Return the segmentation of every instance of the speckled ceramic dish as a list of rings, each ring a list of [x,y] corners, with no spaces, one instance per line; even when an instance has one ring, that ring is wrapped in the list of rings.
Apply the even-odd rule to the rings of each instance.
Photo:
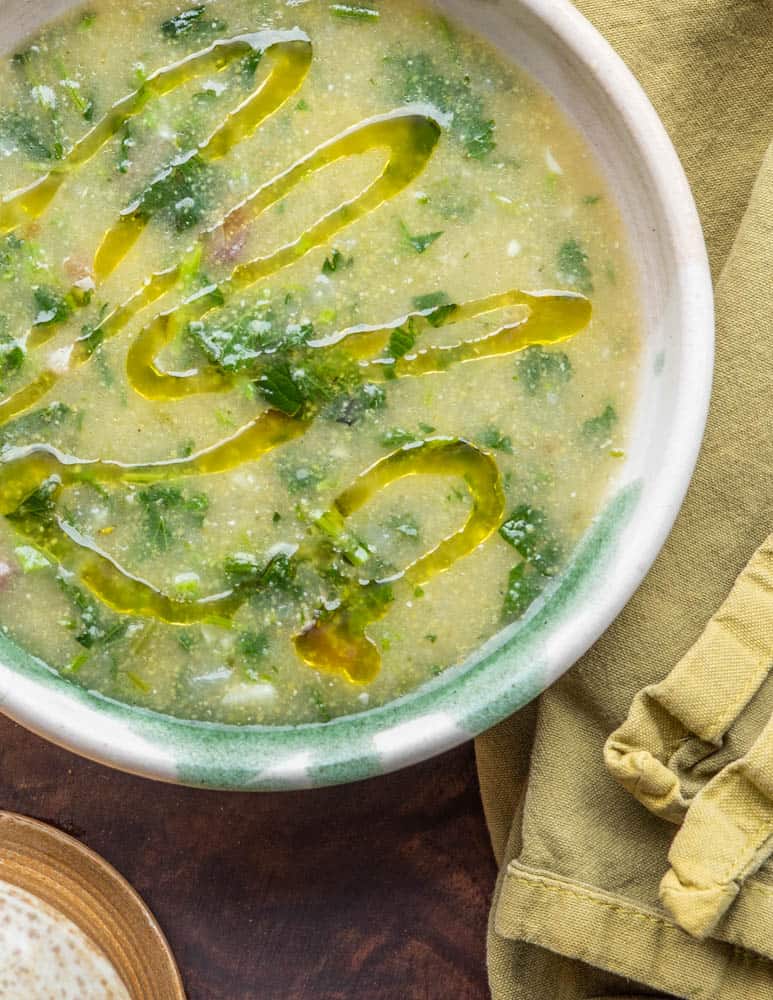
[[[575,552],[572,562],[522,620],[506,628],[465,662],[387,706],[327,723],[287,727],[229,726],[187,722],[120,705],[70,684],[7,640],[0,641],[0,700],[3,712],[51,740],[107,764],[163,780],[230,789],[277,789],[351,781],[388,771],[435,754],[472,737],[524,705],[567,670],[613,620],[646,573],[672,525],[691,476],[704,427],[710,391],[713,354],[712,291],[701,231],[687,181],[660,121],[631,74],[595,30],[564,0],[446,0],[440,5],[450,16],[487,37],[550,92],[589,142],[622,212],[639,277],[644,329],[639,383],[626,459],[598,517]],[[0,35],[8,51],[31,30],[73,5],[66,0],[0,0]]]
[[[0,813],[0,995],[6,1000],[29,1000],[55,996],[64,1000],[185,1000],[178,970],[161,930],[137,894],[111,866],[76,840],[45,824],[10,813]]]

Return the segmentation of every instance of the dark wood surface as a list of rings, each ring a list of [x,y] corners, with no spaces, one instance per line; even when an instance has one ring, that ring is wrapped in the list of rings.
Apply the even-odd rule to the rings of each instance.
[[[106,858],[135,886],[156,914],[176,954],[190,1000],[362,1000],[482,1000],[488,996],[484,964],[485,923],[495,870],[482,816],[471,744],[402,772],[350,786],[284,794],[215,793],[167,786],[113,771],[62,751],[0,717],[0,807],[44,820],[77,837]]]

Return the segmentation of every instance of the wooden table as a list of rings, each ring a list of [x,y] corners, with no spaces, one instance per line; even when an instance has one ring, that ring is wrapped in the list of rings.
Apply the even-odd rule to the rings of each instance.
[[[112,771],[62,751],[0,717],[1,779],[0,807],[44,820],[73,835],[104,856],[135,886],[156,914],[176,953],[190,1000],[450,1000],[482,1000],[488,996],[484,965],[485,924],[495,871],[481,811],[471,744],[400,773],[344,787],[286,794],[215,793],[168,786]]]

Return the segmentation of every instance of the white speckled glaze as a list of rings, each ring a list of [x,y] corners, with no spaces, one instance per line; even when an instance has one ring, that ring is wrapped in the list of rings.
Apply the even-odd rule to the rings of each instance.
[[[711,284],[702,232],[686,178],[662,124],[633,76],[596,30],[565,0],[441,0],[446,13],[485,36],[544,85],[586,137],[620,206],[639,274],[645,327],[639,388],[627,460],[605,506],[568,569],[526,618],[497,636],[469,660],[391,705],[330,723],[292,727],[232,727],[191,723],[120,706],[73,687],[20,650],[0,641],[0,704],[5,713],[51,740],[105,763],[160,779],[221,788],[288,788],[348,781],[388,771],[441,752],[479,732],[521,707],[568,669],[614,619],[643,578],[669,532],[681,504],[697,458],[709,402],[713,362],[713,306]],[[32,29],[75,4],[69,0],[0,0],[0,37],[8,50]]]

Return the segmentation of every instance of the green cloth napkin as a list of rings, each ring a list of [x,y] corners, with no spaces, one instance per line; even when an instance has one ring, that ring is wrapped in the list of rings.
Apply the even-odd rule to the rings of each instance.
[[[580,0],[577,5],[607,37],[639,78],[671,134],[692,184],[706,233],[716,285],[718,322],[715,388],[708,428],[697,472],[674,530],[650,575],[619,618],[582,661],[536,703],[477,740],[482,796],[500,872],[489,925],[489,975],[494,1000],[600,1000],[660,996],[707,1000],[771,1000],[773,994],[773,536],[773,355],[773,146],[773,8],[768,0]]]

